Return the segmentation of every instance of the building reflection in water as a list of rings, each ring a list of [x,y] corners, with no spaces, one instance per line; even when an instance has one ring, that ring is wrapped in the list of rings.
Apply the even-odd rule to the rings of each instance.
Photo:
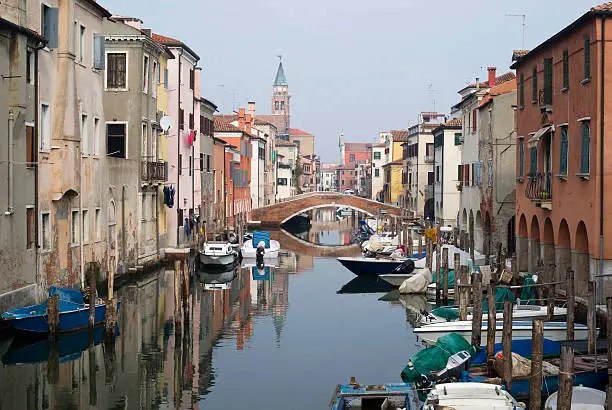
[[[47,354],[49,347],[46,340],[24,340],[22,336],[0,341],[0,350],[4,363],[0,369],[0,409],[105,408],[171,408],[190,409],[197,408],[197,402],[215,386],[213,350],[221,340],[231,340],[237,350],[248,349],[254,330],[254,317],[270,316],[274,323],[277,346],[280,346],[283,327],[288,308],[289,274],[297,271],[298,261],[296,255],[280,256],[277,267],[271,267],[268,278],[254,278],[249,267],[240,268],[229,289],[208,291],[195,277],[183,319],[183,327],[177,335],[174,325],[173,271],[164,271],[118,290],[121,301],[118,335],[113,343],[100,342],[88,348],[88,332],[83,332],[84,345],[67,355]],[[8,364],[8,359],[29,350],[43,353],[38,363]]]

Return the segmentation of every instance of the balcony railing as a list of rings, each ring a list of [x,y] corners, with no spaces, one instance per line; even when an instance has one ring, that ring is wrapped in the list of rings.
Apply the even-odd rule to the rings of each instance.
[[[527,182],[525,194],[527,198],[531,199],[532,201],[543,202],[548,202],[552,200],[551,184],[552,176],[550,172],[539,172],[534,175],[530,175]]]
[[[141,180],[148,182],[163,182],[167,181],[167,179],[165,163],[161,161],[141,161]]]

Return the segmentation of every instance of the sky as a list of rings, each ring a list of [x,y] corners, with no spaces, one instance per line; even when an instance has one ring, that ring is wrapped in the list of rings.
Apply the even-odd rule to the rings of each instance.
[[[315,150],[325,163],[339,161],[338,138],[342,131],[346,142],[375,142],[380,131],[405,128],[415,123],[419,112],[434,110],[449,114],[450,106],[458,101],[457,91],[477,78],[487,79],[486,66],[496,66],[498,75],[509,71],[512,50],[522,48],[522,18],[506,14],[526,15],[525,48],[532,48],[553,35],[598,3],[586,0],[438,0],[434,2],[418,0],[230,0],[97,0],[113,13],[139,18],[155,32],[179,39],[190,46],[201,57],[203,96],[217,104],[221,113],[228,113],[252,100],[256,101],[256,113],[270,113],[272,85],[278,64],[278,55],[282,55],[291,97],[291,125],[315,135]]]

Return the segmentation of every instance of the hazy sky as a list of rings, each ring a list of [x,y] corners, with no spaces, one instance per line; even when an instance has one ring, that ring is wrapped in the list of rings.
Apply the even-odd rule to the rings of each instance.
[[[505,14],[526,14],[526,48],[531,48],[553,35],[597,3],[586,0],[518,0],[513,2],[494,0],[439,0],[435,1],[397,0],[216,0],[98,0],[113,13],[138,17],[155,32],[179,39],[196,51],[201,57],[203,95],[218,105],[221,112],[228,112],[254,98],[258,113],[270,113],[271,87],[278,63],[277,54],[282,54],[291,96],[291,125],[308,131],[316,136],[315,148],[325,161],[338,161],[338,134],[344,129],[345,141],[375,141],[379,131],[404,128],[416,121],[417,112],[434,109],[447,114],[451,105],[458,101],[457,91],[477,77],[485,80],[487,65],[497,65],[499,74],[508,71],[512,50],[522,47],[522,19]]]

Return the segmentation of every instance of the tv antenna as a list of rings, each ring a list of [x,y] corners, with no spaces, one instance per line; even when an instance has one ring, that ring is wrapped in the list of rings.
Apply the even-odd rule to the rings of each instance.
[[[522,18],[522,49],[525,49],[525,31],[526,23],[525,25],[526,19],[526,14],[506,14],[506,17],[517,17]]]
[[[433,112],[436,112],[436,103],[435,94],[435,90],[432,83],[431,82],[428,86],[428,90],[431,94],[432,101],[433,107]]]

